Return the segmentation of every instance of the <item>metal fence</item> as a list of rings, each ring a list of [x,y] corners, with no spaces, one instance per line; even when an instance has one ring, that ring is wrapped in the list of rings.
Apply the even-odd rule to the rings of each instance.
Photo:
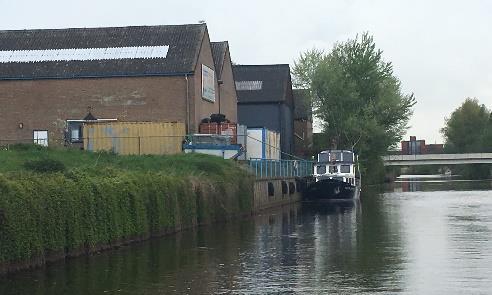
[[[310,161],[302,160],[283,160],[261,159],[249,159],[249,166],[251,170],[257,178],[267,178],[290,177],[302,177],[309,176],[313,174],[313,168],[314,162]]]
[[[181,146],[184,141],[191,138],[183,136],[171,136],[117,137],[113,136],[111,137],[91,137],[90,141],[102,140],[106,145],[99,144],[90,148],[89,144],[83,141],[89,141],[88,137],[76,142],[69,140],[57,138],[43,139],[36,139],[12,140],[0,139],[0,150],[8,150],[17,144],[26,144],[42,146],[47,146],[59,148],[82,149],[97,151],[104,150],[121,154],[170,154],[182,152]],[[258,178],[302,177],[308,176],[312,175],[314,162],[305,160],[283,160],[269,159],[253,158],[247,161],[251,172]],[[132,147],[132,149],[125,148],[128,146]]]
[[[164,135],[162,136],[118,136],[86,137],[73,139],[67,138],[63,138],[21,139],[10,140],[8,139],[0,139],[0,149],[4,150],[8,150],[19,144],[59,148],[78,149],[90,151],[106,151],[124,155],[160,155],[182,153],[182,144],[185,140],[185,136],[179,135]]]

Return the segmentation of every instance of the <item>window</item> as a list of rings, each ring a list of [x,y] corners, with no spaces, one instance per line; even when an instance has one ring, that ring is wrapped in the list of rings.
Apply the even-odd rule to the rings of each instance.
[[[341,173],[350,173],[350,165],[341,165],[340,170]]]
[[[77,142],[81,142],[83,140],[83,136],[82,132],[83,122],[79,121],[68,121],[67,120],[69,141],[73,143]]]
[[[329,154],[327,153],[320,153],[318,156],[318,162],[329,162]]]
[[[318,165],[316,168],[317,174],[325,174],[326,172],[326,166],[324,165]]]
[[[81,134],[80,128],[74,129],[72,127],[71,132],[71,139],[72,141],[79,140],[80,140]]]
[[[346,162],[353,163],[353,153],[349,152],[343,152],[343,161]]]
[[[338,162],[342,160],[341,155],[343,154],[340,152],[330,152],[330,162]]]
[[[48,131],[46,130],[35,130],[33,133],[33,135],[34,143],[39,145],[47,147],[48,145]]]
[[[332,173],[337,173],[338,171],[338,167],[336,166],[329,166],[329,172]]]

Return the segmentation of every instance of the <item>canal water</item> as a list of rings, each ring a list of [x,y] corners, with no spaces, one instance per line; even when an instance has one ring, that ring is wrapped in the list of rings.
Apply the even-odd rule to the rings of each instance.
[[[255,294],[278,293],[319,294],[490,294],[492,287],[492,183],[425,179],[397,182],[386,188],[365,188],[360,203],[331,204],[303,203],[264,213],[258,216],[229,223],[205,227],[91,256],[55,263],[41,269],[23,272],[0,279],[0,294]]]

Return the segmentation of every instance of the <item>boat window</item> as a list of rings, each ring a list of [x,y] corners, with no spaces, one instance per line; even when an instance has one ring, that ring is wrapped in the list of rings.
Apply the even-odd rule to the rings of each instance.
[[[346,162],[353,163],[353,153],[351,152],[343,152],[343,161]]]
[[[329,162],[329,154],[327,153],[322,153],[318,154],[318,162]]]
[[[329,166],[329,173],[337,173],[338,171],[338,167],[336,166]]]
[[[330,162],[337,162],[342,160],[341,155],[343,154],[340,152],[330,152]]]
[[[350,165],[341,165],[340,170],[341,173],[350,173]]]
[[[326,166],[324,165],[318,165],[316,168],[317,174],[325,174],[326,172]]]

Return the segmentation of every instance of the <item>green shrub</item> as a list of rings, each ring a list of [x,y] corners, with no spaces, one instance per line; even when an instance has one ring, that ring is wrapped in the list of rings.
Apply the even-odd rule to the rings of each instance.
[[[37,159],[29,152],[29,160],[13,151],[10,156],[22,159],[24,170],[0,174],[0,272],[3,265],[21,263],[33,265],[44,261],[49,254],[68,255],[82,251],[91,252],[124,241],[139,239],[225,218],[231,215],[251,212],[253,178],[245,171],[237,168],[237,164],[212,157],[186,156],[158,157],[120,157],[101,154],[97,166],[85,163],[93,159],[93,154],[46,150]],[[76,159],[77,154],[79,167],[66,170],[64,162],[58,159]],[[198,167],[204,170],[210,162],[214,172],[196,173]]]
[[[61,161],[53,159],[45,158],[37,160],[29,160],[24,163],[24,168],[31,171],[41,173],[47,173],[62,172],[66,170],[65,166]]]
[[[15,144],[9,145],[9,149],[15,151],[35,151],[46,150],[47,148],[43,146],[36,144],[17,143]]]

